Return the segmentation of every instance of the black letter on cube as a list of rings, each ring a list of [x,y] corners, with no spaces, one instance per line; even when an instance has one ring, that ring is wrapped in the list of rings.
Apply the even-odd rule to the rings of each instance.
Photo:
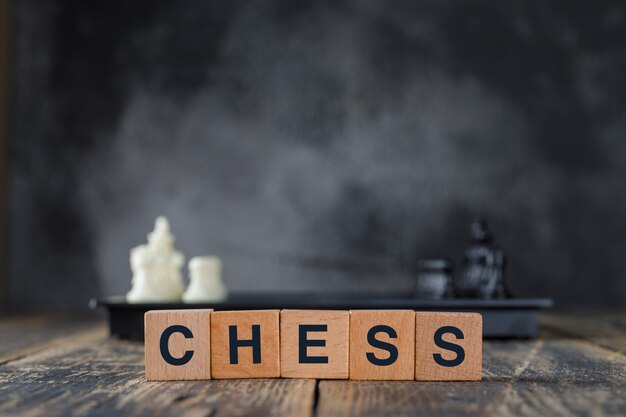
[[[434,341],[437,346],[443,349],[449,350],[456,353],[456,358],[449,360],[444,359],[439,353],[433,354],[434,361],[441,366],[446,367],[454,367],[459,365],[464,361],[465,353],[463,347],[453,343],[447,342],[443,340],[443,335],[447,333],[451,333],[458,339],[464,339],[464,334],[459,328],[452,326],[443,326],[436,331],[434,337]]]
[[[168,364],[176,366],[182,366],[189,362],[193,358],[194,351],[186,351],[181,358],[174,358],[169,351],[169,339],[173,333],[181,333],[187,339],[193,338],[193,335],[190,329],[181,325],[172,325],[165,329],[160,338],[160,352],[162,357]]]
[[[238,347],[252,347],[253,351],[253,363],[257,364],[261,363],[261,354],[260,331],[260,325],[252,325],[252,339],[248,340],[237,340],[237,326],[231,325],[229,328],[229,338],[230,360],[230,364],[238,364]]]
[[[378,340],[375,337],[378,332],[386,333],[391,338],[397,338],[397,334],[395,330],[389,326],[383,325],[378,325],[373,327],[368,331],[367,338],[369,344],[374,347],[380,349],[385,350],[389,352],[389,357],[386,359],[380,359],[375,357],[374,353],[368,352],[366,354],[367,359],[374,365],[383,366],[388,366],[393,364],[398,359],[398,352],[397,347],[389,343]]]
[[[307,349],[309,346],[316,347],[322,347],[326,346],[326,341],[322,339],[312,340],[307,338],[307,332],[327,332],[327,325],[323,324],[317,325],[299,325],[299,363],[324,364],[328,363],[328,356],[307,356]]]

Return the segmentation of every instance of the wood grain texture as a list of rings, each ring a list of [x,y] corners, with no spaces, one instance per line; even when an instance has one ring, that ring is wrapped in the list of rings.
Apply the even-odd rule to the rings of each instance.
[[[471,313],[457,313],[417,312],[416,317],[416,344],[415,379],[425,381],[471,381],[480,380],[482,376],[482,318],[479,314]],[[461,330],[461,334],[455,335],[447,331],[441,338],[444,342],[453,344],[461,347],[464,357],[458,365],[444,366],[436,362],[438,357],[440,361],[449,362],[459,357],[460,352],[451,351],[451,347],[442,348],[442,343],[436,344],[436,332],[445,327],[451,327]]]
[[[116,340],[103,335],[97,340],[81,340],[83,335],[76,335],[74,339],[21,359],[0,366],[0,417],[29,416],[33,417],[70,416],[112,416],[117,415],[140,416],[300,416],[307,417],[312,415],[315,387],[315,380],[274,379],[147,382],[144,377],[144,349],[141,343]]]
[[[347,379],[349,374],[348,364],[349,358],[349,311],[313,310],[281,310],[281,376],[291,378]],[[324,346],[309,346],[306,350],[306,356],[327,357],[327,363],[299,363],[299,351],[300,345],[299,330],[301,325],[326,325],[326,332],[312,331],[307,333],[307,340],[324,340]]]
[[[550,325],[542,327],[539,340],[486,341],[483,346],[484,367],[482,382],[358,381],[319,381],[316,395],[316,381],[299,379],[267,379],[164,382],[146,382],[144,375],[144,349],[141,343],[121,341],[106,337],[106,329],[100,320],[89,322],[55,318],[35,318],[0,320],[0,345],[10,336],[21,335],[24,341],[14,341],[6,352],[25,351],[0,365],[0,416],[103,416],[120,415],[143,416],[374,416],[386,415],[401,416],[429,415],[434,416],[626,416],[626,358],[623,354],[565,330],[569,325],[567,316],[546,315]],[[626,342],[626,333],[614,324],[609,337],[616,343]],[[598,316],[611,319],[611,323],[625,323],[626,314]],[[595,332],[593,337],[604,338],[605,333]],[[586,319],[592,322],[595,316],[589,313]],[[562,329],[558,323],[562,320],[566,323]]]
[[[574,336],[588,341],[616,352],[626,353],[626,339],[624,336],[626,333],[626,314],[614,314],[606,313],[602,314],[594,313],[589,314],[579,312],[564,314],[555,314],[545,315],[541,318],[540,323],[544,328],[549,328],[554,333],[560,333],[566,336]]]
[[[610,351],[581,340],[564,338],[553,334],[544,332],[541,339],[533,342],[518,342],[511,346],[504,342],[492,342],[484,352],[495,360],[507,360],[507,370],[485,372],[484,382],[503,382],[503,389],[500,395],[485,408],[490,414],[506,416],[529,416],[536,415],[613,416],[626,415],[626,361],[623,355],[616,356]],[[518,354],[522,345],[524,347],[522,356]]]
[[[319,381],[317,415],[330,416],[369,416],[392,415],[396,417],[423,415],[434,416],[608,416],[622,416],[626,414],[626,357],[582,340],[563,337],[550,331],[543,331],[541,339],[530,341],[486,341],[483,348],[484,360],[483,378],[481,382],[368,381]]]
[[[350,379],[357,380],[413,380],[415,375],[415,319],[416,313],[412,311],[392,310],[385,311],[365,310],[351,310],[350,315]],[[375,339],[393,345],[397,350],[397,357],[394,362],[388,365],[377,365],[367,358],[368,353],[378,359],[389,359],[391,354],[388,350],[373,347],[368,342],[368,333],[376,326],[387,326],[395,332],[395,338],[383,332],[375,333]]]
[[[146,379],[150,381],[185,380],[202,380],[211,378],[211,336],[211,309],[188,309],[186,310],[166,310],[148,311],[145,315],[145,335],[144,339],[145,353],[145,371]],[[167,339],[167,348],[170,355],[173,359],[183,359],[188,356],[188,360],[180,364],[172,364],[167,362],[162,353],[160,343],[164,333],[168,328],[174,329],[170,326],[182,326],[181,330],[172,333]],[[182,330],[191,332],[186,335],[180,332]]]
[[[6,318],[0,320],[0,364],[21,358],[57,346],[62,346],[69,341],[74,341],[78,338],[82,340],[99,340],[106,336],[108,332],[104,321],[92,315],[85,315],[77,318],[65,315],[53,315],[51,316],[28,316],[16,318]]]
[[[256,310],[252,311],[229,311],[213,312],[211,319],[211,361],[212,377],[217,379],[232,378],[272,378],[280,376],[280,359],[279,310]],[[238,340],[252,340],[253,326],[259,326],[260,332],[260,353],[261,359],[260,363],[253,363],[253,347],[243,346],[238,348],[238,363],[230,364],[229,326],[236,326]]]

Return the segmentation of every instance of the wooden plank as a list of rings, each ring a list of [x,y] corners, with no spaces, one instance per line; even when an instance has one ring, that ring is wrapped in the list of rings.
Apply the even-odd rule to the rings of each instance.
[[[387,415],[402,416],[425,415],[441,416],[452,415],[529,415],[626,415],[626,360],[621,356],[613,356],[611,351],[582,340],[564,337],[544,332],[543,338],[535,341],[490,341],[484,343],[483,382],[404,382],[320,381],[319,386],[318,415],[331,416],[364,416]]]
[[[544,336],[543,341],[539,341],[537,352],[527,366],[523,364],[515,373],[498,399],[488,406],[487,411],[495,415],[504,416],[563,415],[584,416],[590,415],[601,416],[626,416],[626,359],[622,356],[613,356],[611,351],[585,341],[555,336]]]
[[[481,384],[474,382],[430,382],[408,381],[319,381],[319,396],[317,408],[317,416],[378,416],[385,415],[397,417],[426,415],[431,416],[453,416],[480,415],[485,408],[484,401],[495,400],[503,387],[493,385],[475,386]]]
[[[554,332],[578,337],[589,341],[600,346],[613,350],[617,354],[626,354],[626,313],[622,314],[608,313],[603,314],[593,313],[571,313],[569,314],[547,314],[541,317],[541,325],[550,329]]]
[[[87,317],[70,319],[66,316],[37,316],[6,319],[0,320],[0,364],[33,354],[51,347],[62,345],[68,340],[74,337],[89,338],[96,340],[105,337],[108,333],[104,321],[100,318],[88,315]]]
[[[118,414],[151,415],[311,415],[314,409],[318,415],[343,416],[395,415],[502,415],[506,416],[563,415],[626,415],[626,357],[595,343],[550,327],[543,330],[540,339],[532,341],[490,341],[484,343],[483,382],[352,381],[320,381],[319,398],[315,409],[315,380],[274,379],[166,382],[145,382],[143,366],[144,353],[142,344],[107,338],[102,322],[87,324],[68,333],[62,329],[73,328],[71,322],[40,318],[0,321],[0,346],[5,342],[7,334],[21,335],[34,342],[23,346],[36,351],[14,358],[0,367],[0,416],[29,415],[113,415]],[[48,334],[54,342],[31,336],[44,332],[46,328],[56,328]]]
[[[157,416],[161,415],[200,416],[242,415],[275,416],[308,416],[312,414],[315,389],[315,380],[287,379],[274,379],[162,382],[146,382],[144,375],[144,349],[141,343],[104,338],[97,341],[67,340],[64,345],[59,345],[0,366],[0,416],[28,415],[33,416],[68,415],[118,415]]]

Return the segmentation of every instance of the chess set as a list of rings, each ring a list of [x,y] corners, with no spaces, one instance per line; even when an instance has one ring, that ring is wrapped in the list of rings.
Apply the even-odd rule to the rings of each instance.
[[[344,292],[322,293],[229,293],[221,280],[222,261],[216,256],[193,257],[189,263],[190,285],[185,289],[181,271],[184,263],[184,256],[174,248],[174,240],[167,219],[160,217],[156,220],[155,229],[148,236],[148,243],[133,248],[130,253],[132,276],[132,288],[126,295],[90,300],[91,308],[105,308],[108,312],[111,335],[124,339],[144,340],[144,315],[147,311],[163,310],[211,309],[217,311],[264,310],[410,310],[424,312],[476,313],[482,315],[482,337],[487,338],[536,338],[540,311],[552,307],[552,300],[545,298],[516,298],[509,295],[504,281],[505,259],[503,251],[492,243],[492,237],[485,223],[478,221],[470,225],[470,245],[466,251],[463,270],[455,280],[452,275],[453,264],[445,258],[419,260],[415,289],[411,291],[390,291],[386,293]]]

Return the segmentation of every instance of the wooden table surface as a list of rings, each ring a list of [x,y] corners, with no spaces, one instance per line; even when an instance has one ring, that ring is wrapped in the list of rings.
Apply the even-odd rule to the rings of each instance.
[[[38,317],[0,319],[0,416],[47,416],[65,415],[84,416],[141,415],[150,416],[171,415],[179,417],[194,416],[331,416],[526,415],[530,416],[601,415],[626,416],[626,314],[580,315],[544,315],[539,339],[527,341],[486,341],[484,345],[484,381],[463,383],[322,381],[298,379],[228,380],[186,382],[145,382],[142,343],[109,339],[103,319]]]

